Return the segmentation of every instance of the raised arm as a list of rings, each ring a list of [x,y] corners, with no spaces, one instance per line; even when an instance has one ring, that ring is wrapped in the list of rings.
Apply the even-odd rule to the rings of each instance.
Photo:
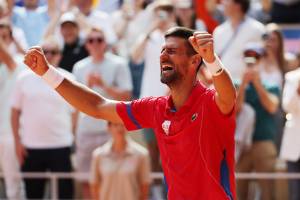
[[[69,103],[77,109],[93,117],[111,121],[113,122],[122,123],[121,119],[118,115],[116,111],[116,107],[117,101],[109,100],[98,94],[82,84],[75,81],[70,80],[64,77],[55,69],[48,63],[41,48],[39,47],[32,47],[25,56],[24,63],[33,71],[44,79]]]
[[[212,35],[206,32],[195,32],[194,35],[190,39],[190,41],[195,50],[198,52],[203,59],[208,69],[212,74],[213,83],[216,90],[216,95],[215,97],[217,106],[223,114],[227,114],[231,112],[234,107],[236,99],[236,91],[233,83],[228,72],[214,52],[213,39]]]

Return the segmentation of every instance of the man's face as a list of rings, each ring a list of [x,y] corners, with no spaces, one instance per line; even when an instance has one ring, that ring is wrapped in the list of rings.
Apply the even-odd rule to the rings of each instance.
[[[79,30],[78,26],[71,22],[66,22],[61,25],[61,33],[63,37],[65,43],[67,44],[71,44],[75,42],[79,35]]]
[[[104,54],[105,53],[106,45],[103,32],[95,31],[91,31],[93,32],[89,33],[86,39],[86,48],[91,56],[100,54]]]
[[[234,0],[222,0],[222,4],[224,7],[224,15],[228,17],[232,15],[235,11],[236,12],[237,7],[236,9],[237,6],[238,8],[238,4],[235,3]]]
[[[188,48],[186,44],[186,40],[182,38],[176,37],[168,37],[165,42],[165,43],[162,48],[160,58],[161,80],[161,82],[166,84],[169,86],[178,82],[179,82],[184,79],[186,74],[188,73],[190,62],[190,57],[187,53]]]
[[[59,48],[58,47],[58,46],[50,44],[45,44],[41,46],[43,47],[42,48],[46,58],[51,65],[56,66],[57,66],[61,58],[61,53]]]

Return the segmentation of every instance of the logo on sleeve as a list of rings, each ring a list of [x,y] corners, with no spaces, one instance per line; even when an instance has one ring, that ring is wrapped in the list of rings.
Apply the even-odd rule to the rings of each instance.
[[[171,123],[171,121],[167,120],[165,120],[162,124],[162,128],[167,136],[168,134],[169,136],[169,130]]]

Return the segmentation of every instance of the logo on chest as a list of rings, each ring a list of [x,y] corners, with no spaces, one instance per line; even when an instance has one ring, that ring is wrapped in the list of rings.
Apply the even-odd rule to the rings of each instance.
[[[167,120],[165,120],[162,124],[162,128],[167,136],[168,134],[169,136],[169,130],[171,123],[171,121]]]
[[[198,115],[198,113],[194,113],[191,117],[191,122],[195,121],[197,119]]]

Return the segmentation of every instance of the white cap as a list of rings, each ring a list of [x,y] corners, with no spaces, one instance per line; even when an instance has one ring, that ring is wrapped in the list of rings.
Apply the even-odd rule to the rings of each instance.
[[[64,23],[68,22],[72,23],[76,25],[78,24],[76,20],[76,16],[71,12],[67,12],[63,14],[60,19],[60,25],[64,24]]]

